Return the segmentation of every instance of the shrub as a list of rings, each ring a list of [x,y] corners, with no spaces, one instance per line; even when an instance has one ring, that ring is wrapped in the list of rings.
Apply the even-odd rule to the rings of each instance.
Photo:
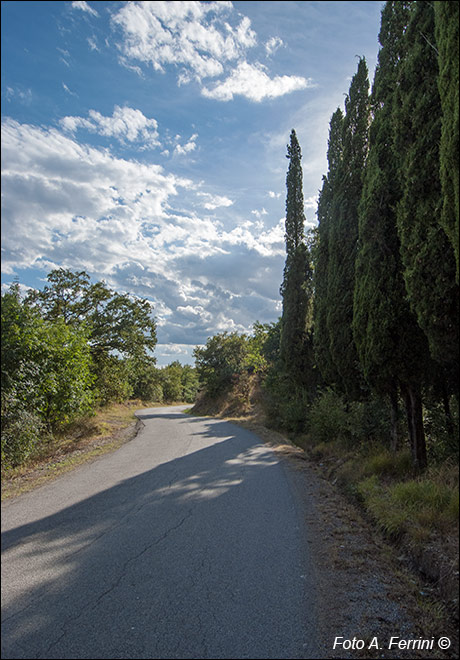
[[[313,437],[320,442],[326,442],[350,437],[350,417],[346,411],[345,404],[342,398],[328,387],[310,407],[308,418],[308,428]]]
[[[200,382],[204,387],[208,395],[213,398],[218,396],[230,388],[234,377],[245,371],[248,348],[246,337],[235,332],[231,333],[224,332],[209,338],[204,348],[195,347],[194,354],[196,367]]]
[[[3,392],[1,404],[1,452],[2,468],[6,470],[19,465],[25,461],[30,455],[34,453],[44,438],[44,425],[41,419],[35,414],[26,409],[12,392],[7,393]]]

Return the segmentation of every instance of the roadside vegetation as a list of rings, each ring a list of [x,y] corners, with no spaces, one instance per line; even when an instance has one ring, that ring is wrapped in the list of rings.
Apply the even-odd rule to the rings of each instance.
[[[107,411],[110,418],[111,406],[132,400],[162,403],[194,401],[198,384],[196,369],[174,362],[163,368],[156,367],[153,351],[156,344],[156,327],[150,302],[110,290],[104,282],[91,283],[87,273],[58,269],[48,274],[48,284],[40,291],[32,290],[22,297],[19,283],[15,283],[1,298],[1,355],[2,361],[1,384],[1,450],[3,475],[66,444],[76,427]]]

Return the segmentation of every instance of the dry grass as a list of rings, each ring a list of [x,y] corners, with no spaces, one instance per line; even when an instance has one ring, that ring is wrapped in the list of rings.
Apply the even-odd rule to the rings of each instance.
[[[102,455],[115,450],[135,436],[138,428],[138,422],[134,415],[135,410],[144,407],[156,407],[159,403],[146,403],[138,400],[112,404],[97,411],[94,416],[80,420],[67,429],[66,433],[56,437],[41,447],[41,451],[23,465],[13,469],[2,475],[2,500],[30,491],[81,465]]]

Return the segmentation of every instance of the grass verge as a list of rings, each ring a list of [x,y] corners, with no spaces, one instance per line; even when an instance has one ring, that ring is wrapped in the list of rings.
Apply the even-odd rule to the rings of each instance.
[[[25,464],[2,473],[2,501],[32,490],[100,456],[118,449],[121,445],[135,437],[140,423],[134,415],[135,409],[162,406],[163,404],[134,400],[128,402],[112,404],[98,410],[93,416],[82,419],[70,426],[65,432],[46,441],[35,455],[29,458]]]

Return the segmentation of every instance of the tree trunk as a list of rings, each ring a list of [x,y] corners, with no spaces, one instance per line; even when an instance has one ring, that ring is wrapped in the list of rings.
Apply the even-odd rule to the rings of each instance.
[[[426,469],[427,461],[425,437],[423,424],[422,405],[422,401],[420,387],[410,384],[401,387],[405,403],[408,425],[411,450],[413,465],[418,470]]]
[[[449,396],[445,382],[442,382],[442,395],[444,411],[445,412],[446,428],[449,438],[452,443],[455,443],[456,439],[455,427],[450,407]]]

